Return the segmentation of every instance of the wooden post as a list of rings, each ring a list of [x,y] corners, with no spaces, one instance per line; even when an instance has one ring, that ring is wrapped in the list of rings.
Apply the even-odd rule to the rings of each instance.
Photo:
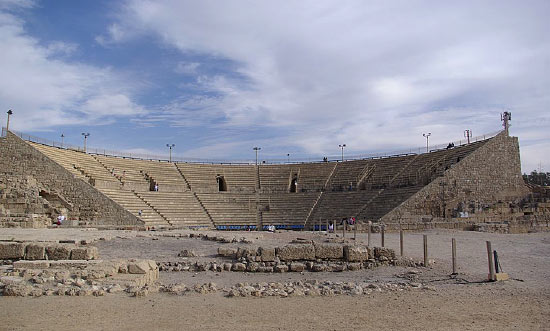
[[[343,238],[345,238],[346,229],[347,223],[347,221],[344,221],[343,224]]]
[[[427,267],[428,265],[428,248],[427,235],[423,235],[423,239],[424,257],[424,267]]]
[[[402,229],[400,229],[400,256],[404,256],[404,233]]]
[[[455,238],[452,238],[452,274],[455,275],[457,274],[456,255],[456,242]]]
[[[353,226],[354,236],[354,240],[356,240],[357,228],[357,224],[356,222]]]
[[[385,247],[385,229],[384,225],[381,225],[380,231],[381,235],[381,247]]]
[[[488,258],[489,270],[488,280],[490,281],[494,281],[495,279],[495,273],[494,268],[493,255],[491,243],[490,241],[486,241]]]
[[[370,220],[368,223],[368,229],[367,246],[370,247],[371,247],[371,239],[372,227],[372,223]]]
[[[329,222],[328,221],[324,222],[326,223],[326,231],[328,235],[329,232]]]

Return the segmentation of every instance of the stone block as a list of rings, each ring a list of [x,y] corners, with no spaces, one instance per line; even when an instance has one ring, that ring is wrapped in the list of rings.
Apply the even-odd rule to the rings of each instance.
[[[249,262],[247,267],[247,271],[252,272],[256,272],[258,269],[260,265],[258,264],[260,263],[254,262]]]
[[[1,243],[0,244],[0,259],[23,259],[25,255],[25,247],[26,245],[22,243],[8,242],[3,242]]]
[[[261,257],[261,261],[264,262],[271,262],[275,261],[276,254],[275,253],[275,248],[271,248],[261,247],[259,249],[259,253]]]
[[[347,245],[345,246],[344,247],[344,256],[346,261],[351,262],[361,262],[365,261],[369,259],[369,251],[368,247],[360,245]]]
[[[384,256],[384,260],[391,260],[395,259],[395,251],[392,249],[380,247],[375,247],[374,250],[374,258],[378,260],[382,259]]]
[[[315,250],[315,257],[318,259],[342,259],[343,257],[343,245],[327,243],[316,243],[314,244]]]
[[[256,247],[239,247],[237,250],[237,255],[236,253],[237,258],[245,257],[245,258],[249,257],[256,256],[258,252],[258,248]]]
[[[315,260],[315,247],[311,244],[290,244],[282,247],[277,247],[276,254],[279,259],[283,261],[310,260]]]
[[[43,260],[35,260],[31,261],[27,260],[18,260],[20,261],[15,261],[13,264],[13,268],[16,269],[44,269],[49,268],[50,264],[49,265],[49,261]]]
[[[71,251],[69,247],[62,245],[52,245],[46,247],[46,251],[47,259],[50,260],[69,260]]]
[[[302,272],[304,271],[306,267],[305,264],[296,262],[292,262],[294,263],[291,263],[289,269],[293,272]]]
[[[279,264],[274,267],[274,271],[277,272],[281,273],[283,272],[287,272],[289,268],[288,266],[283,264]]]
[[[151,269],[151,266],[148,260],[136,260],[138,261],[133,261],[128,263],[128,269],[127,269],[129,274],[144,274],[148,273]]]
[[[23,277],[17,276],[0,276],[0,283],[1,283],[5,285],[16,285],[24,282],[25,279]]]
[[[26,260],[45,260],[46,255],[45,254],[45,247],[44,245],[36,244],[28,244],[26,247],[26,252],[25,256]]]
[[[232,271],[245,271],[246,269],[246,265],[243,263],[234,263],[232,266]]]
[[[235,259],[237,256],[237,249],[232,247],[219,247],[218,250],[218,255],[224,257]]]
[[[97,247],[76,247],[78,248],[73,248],[71,251],[71,259],[74,260],[93,260],[98,259],[99,256]]]

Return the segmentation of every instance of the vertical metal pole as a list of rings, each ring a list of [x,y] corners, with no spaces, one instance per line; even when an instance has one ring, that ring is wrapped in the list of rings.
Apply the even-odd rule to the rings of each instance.
[[[457,274],[456,253],[456,239],[454,238],[452,238],[452,274],[455,275]]]
[[[344,221],[343,226],[343,238],[345,238],[346,229],[347,223],[347,221]]]
[[[354,240],[356,240],[357,230],[357,223],[356,223],[352,226],[354,226],[353,231],[354,229]]]
[[[367,246],[370,247],[371,247],[371,239],[372,227],[372,223],[370,220],[368,223],[368,229]]]
[[[402,229],[400,229],[400,256],[404,256],[404,233]]]
[[[489,272],[488,279],[489,281],[493,281],[495,278],[495,274],[493,260],[493,256],[491,242],[486,240],[488,258]]]
[[[381,247],[385,247],[385,226],[383,225],[381,225],[380,234],[381,232]]]
[[[427,267],[428,265],[428,246],[427,235],[423,235],[423,239],[424,257],[424,267]]]

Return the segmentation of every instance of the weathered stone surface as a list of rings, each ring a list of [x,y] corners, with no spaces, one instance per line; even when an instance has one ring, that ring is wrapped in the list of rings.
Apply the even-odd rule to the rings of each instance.
[[[28,260],[44,260],[45,258],[45,246],[40,244],[29,244],[26,246],[26,250],[25,259]]]
[[[316,272],[320,272],[327,271],[328,268],[327,265],[323,264],[314,264],[311,269],[311,271]]]
[[[281,273],[283,272],[287,272],[289,268],[287,265],[279,264],[274,267],[274,271],[277,272]]]
[[[128,264],[128,273],[131,274],[145,274],[150,270],[150,266],[147,260],[140,260],[140,261],[130,262]]]
[[[246,269],[246,265],[243,263],[234,263],[232,266],[232,270],[235,271],[245,271]]]
[[[13,285],[18,284],[24,281],[24,279],[23,277],[15,276],[0,276],[0,283],[2,283],[6,285]]]
[[[20,261],[15,261],[13,264],[14,269],[42,269],[49,268],[50,264],[49,261],[43,260],[35,260],[31,261],[25,260],[18,260]]]
[[[25,244],[21,243],[10,242],[4,243],[5,242],[0,242],[0,259],[20,259],[24,258],[25,254]]]
[[[343,257],[343,246],[339,244],[325,243],[316,243],[314,244],[315,248],[315,257],[318,259],[342,259]]]
[[[237,255],[236,253],[237,258],[245,257],[253,257],[257,255],[258,249],[257,247],[239,247],[237,250]]]
[[[177,255],[180,257],[196,257],[197,255],[194,250],[184,249]]]
[[[67,246],[61,245],[51,245],[46,247],[46,251],[47,259],[52,260],[68,260],[70,257],[70,250]]]
[[[237,254],[237,248],[229,247],[219,247],[218,250],[218,255],[223,257],[232,258],[236,258]]]
[[[259,253],[261,257],[261,261],[264,262],[271,262],[275,261],[276,254],[275,253],[275,248],[260,247],[259,249]]]
[[[347,269],[351,271],[353,271],[360,270],[361,268],[361,263],[360,263],[354,262],[356,263],[350,263],[347,265]]]
[[[395,251],[391,249],[387,248],[379,247],[375,247],[374,250],[374,258],[379,259],[380,259],[383,257],[384,257],[391,260],[395,259]]]
[[[270,273],[273,272],[273,267],[271,266],[260,266],[257,271],[260,272]]]
[[[252,272],[256,272],[258,269],[260,265],[258,264],[260,263],[254,262],[249,262],[247,267],[247,271]]]
[[[306,267],[305,264],[297,262],[293,262],[292,264],[291,262],[289,269],[293,272],[302,272],[304,271]]]
[[[365,261],[369,259],[369,251],[368,247],[360,245],[347,245],[345,246],[344,247],[344,256],[346,261],[351,262],[361,262]]]
[[[309,260],[315,260],[315,247],[311,244],[290,244],[281,247],[277,247],[276,251],[277,257],[284,261]]]
[[[93,247],[89,246],[90,247],[83,247],[73,248],[71,251],[71,259],[74,260],[91,260],[98,259],[99,255],[97,247]]]

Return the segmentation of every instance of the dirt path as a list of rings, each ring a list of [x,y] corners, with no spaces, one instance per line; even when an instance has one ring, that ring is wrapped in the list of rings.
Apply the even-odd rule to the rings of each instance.
[[[96,330],[118,329],[123,330],[151,330],[155,329],[192,330],[382,330],[550,330],[550,294],[514,289],[505,284],[487,284],[462,287],[439,291],[427,291],[420,295],[415,291],[384,293],[355,297],[346,296],[324,297],[279,298],[225,298],[218,295],[194,295],[179,297],[166,294],[158,294],[138,299],[117,295],[97,298],[77,297],[5,298],[0,299],[1,330],[61,330],[65,329]]]

